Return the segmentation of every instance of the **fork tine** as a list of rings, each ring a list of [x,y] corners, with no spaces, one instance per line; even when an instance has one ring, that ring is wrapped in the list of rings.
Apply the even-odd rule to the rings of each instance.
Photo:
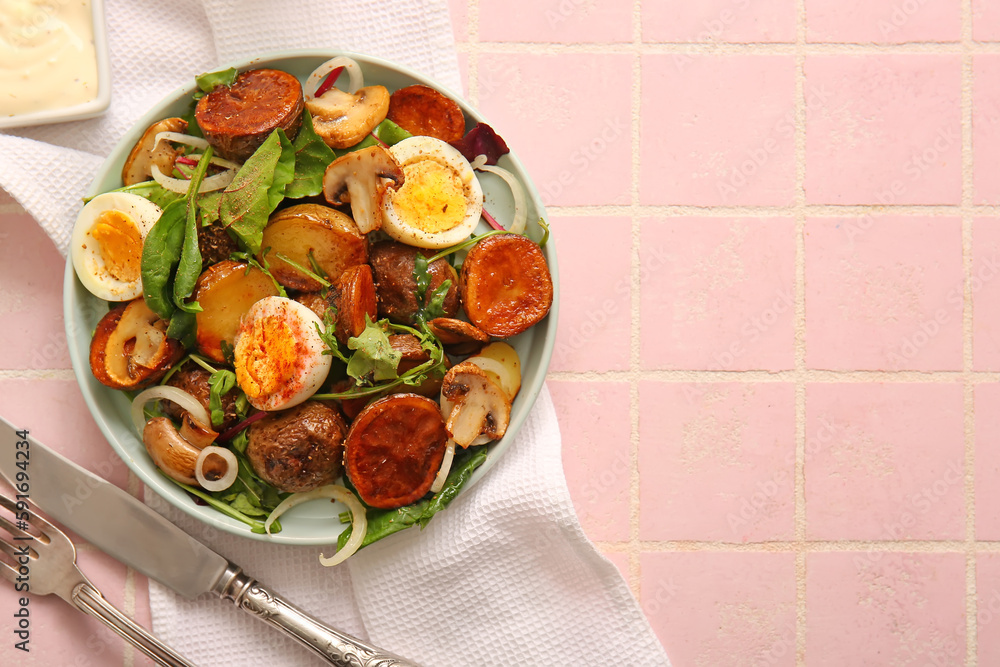
[[[23,552],[19,553],[17,548],[4,540],[0,539],[0,550],[12,558],[16,561],[19,556],[24,556]],[[29,552],[34,550],[28,547]],[[24,546],[28,546],[26,542]],[[36,556],[37,558],[37,552],[35,552]]]
[[[25,530],[18,527],[11,521],[3,515],[0,515],[0,527],[16,538],[25,538],[33,541],[38,540],[38,537]],[[4,540],[0,540],[1,543]]]
[[[29,533],[25,533],[44,544],[51,540],[51,536],[60,534],[60,530],[37,513],[37,509],[29,503],[28,506],[29,519],[26,521],[42,533],[42,539]],[[13,513],[18,513],[16,503],[5,495],[0,492],[0,506],[8,510]],[[10,529],[10,523],[0,514],[0,524],[11,533],[14,534]]]

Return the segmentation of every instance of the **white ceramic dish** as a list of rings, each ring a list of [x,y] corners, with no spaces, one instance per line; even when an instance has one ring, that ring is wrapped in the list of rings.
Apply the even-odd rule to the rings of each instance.
[[[294,508],[282,517],[282,531],[272,536],[251,533],[249,527],[209,507],[196,504],[188,494],[157,472],[131,422],[127,396],[103,386],[93,376],[89,367],[89,347],[92,333],[98,321],[107,311],[107,304],[91,295],[77,280],[71,261],[66,266],[64,282],[64,310],[69,348],[75,374],[87,404],[100,428],[114,449],[133,472],[162,497],[185,512],[221,530],[271,542],[304,545],[332,543],[345,527],[336,517],[345,507],[325,501],[313,501]],[[554,304],[548,316],[533,328],[509,341],[520,354],[522,365],[522,389],[515,401],[508,430],[503,439],[491,445],[487,460],[475,473],[464,491],[483,476],[510,445],[524,422],[542,387],[552,353],[556,331],[559,285],[554,244],[551,240],[543,249],[556,286]],[[304,80],[314,68],[336,55],[347,55],[359,61],[367,84],[383,84],[391,91],[417,82],[434,87],[459,102],[470,124],[485,120],[455,93],[412,71],[386,61],[356,54],[328,51],[295,51],[275,54],[232,64],[241,70],[262,67],[284,70]],[[89,196],[121,186],[120,172],[130,149],[149,125],[159,119],[182,114],[187,110],[194,88],[193,72],[191,85],[169,95],[136,123],[113,150],[92,183]],[[538,241],[541,234],[535,222],[546,214],[537,192],[517,158],[512,153],[500,159],[500,165],[514,172],[525,185],[528,202],[528,235]],[[482,173],[486,208],[498,219],[511,220],[514,202],[509,190],[499,177]],[[482,222],[479,232],[488,229]],[[504,128],[495,128],[502,136]]]
[[[91,0],[91,11],[97,67],[98,87],[97,96],[91,101],[71,106],[28,113],[0,116],[0,129],[88,119],[103,114],[111,103],[111,77],[104,18],[104,0]]]

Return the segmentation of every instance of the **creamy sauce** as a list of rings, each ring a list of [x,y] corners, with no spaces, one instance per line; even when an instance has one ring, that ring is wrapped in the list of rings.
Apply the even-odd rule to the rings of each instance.
[[[95,49],[91,0],[0,0],[0,117],[68,107],[95,100],[98,92],[97,58]]]

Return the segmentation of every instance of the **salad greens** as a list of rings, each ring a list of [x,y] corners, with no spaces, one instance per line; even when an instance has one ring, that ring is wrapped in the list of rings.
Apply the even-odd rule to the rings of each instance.
[[[393,348],[385,331],[388,321],[375,324],[366,315],[366,328],[359,336],[349,338],[348,348],[355,351],[348,362],[347,371],[348,375],[360,381],[375,382],[398,379],[397,370],[402,354]]]
[[[326,167],[337,157],[335,152],[316,134],[309,111],[305,109],[301,126],[293,144],[295,153],[294,172],[293,178],[285,188],[285,197],[296,199],[321,194]]]
[[[292,181],[294,173],[295,149],[280,128],[274,131],[240,169],[219,198],[219,219],[225,228],[231,231],[251,254],[257,255],[260,251],[264,228],[270,215],[284,197],[285,187]]]
[[[189,301],[203,268],[198,239],[198,227],[220,224],[241,247],[231,258],[257,267],[271,277],[283,297],[287,293],[270,272],[266,257],[270,249],[262,249],[263,231],[269,217],[284,199],[301,199],[322,194],[326,167],[341,155],[373,145],[391,146],[414,135],[387,119],[355,146],[335,151],[317,134],[309,111],[305,109],[299,132],[291,142],[282,129],[275,129],[238,170],[223,191],[199,193],[199,187],[208,172],[214,149],[206,147],[193,170],[191,160],[177,166],[179,177],[191,180],[186,194],[178,194],[151,180],[116,190],[140,195],[161,207],[162,213],[146,237],[140,261],[145,301],[154,312],[168,322],[167,335],[180,341],[189,349],[195,346],[197,302]],[[319,332],[329,354],[343,362],[342,371],[356,382],[348,391],[312,395],[313,400],[377,397],[401,386],[417,387],[433,376],[443,377],[449,363],[442,344],[430,331],[426,323],[444,314],[444,301],[453,283],[450,279],[431,290],[430,265],[489,236],[509,231],[489,231],[429,257],[417,252],[413,272],[419,309],[413,327],[367,319],[365,330],[342,350],[335,336],[336,308],[328,306]],[[213,492],[171,480],[204,503],[248,525],[253,533],[265,534],[264,519],[288,496],[256,475],[245,454],[249,438],[249,424],[267,413],[250,413],[250,405],[232,369],[217,367],[199,354],[190,353],[160,380],[164,383],[189,360],[209,373],[209,411],[213,428],[221,430],[226,417],[223,399],[234,392],[238,424],[221,434],[236,455],[239,466],[236,481],[225,491]],[[457,451],[442,491],[411,505],[392,510],[366,508],[368,526],[362,547],[413,525],[426,526],[436,513],[446,508],[488,456],[486,445]],[[509,149],[490,127],[480,123],[462,140],[453,144],[465,153],[486,154],[491,165]],[[203,136],[193,115],[196,102],[217,87],[232,85],[239,73],[232,68],[200,75],[187,117],[189,135]],[[404,333],[415,336],[430,359],[400,373],[401,354],[390,345],[389,334]],[[324,285],[323,297],[331,284],[310,252],[311,271],[287,258],[280,258]],[[223,340],[223,357],[233,365],[233,347]],[[350,525],[338,538],[338,551],[349,539],[353,529]],[[544,231],[542,246],[548,238],[548,225],[538,221]],[[270,532],[281,531],[280,523],[275,521]],[[350,512],[340,520],[350,522]]]

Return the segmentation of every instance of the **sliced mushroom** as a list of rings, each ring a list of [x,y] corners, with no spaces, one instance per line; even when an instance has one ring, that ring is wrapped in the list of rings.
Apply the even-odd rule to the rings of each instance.
[[[510,419],[511,401],[505,392],[481,369],[473,363],[463,362],[451,368],[445,376],[441,392],[441,405],[449,435],[457,444],[463,447],[487,442],[501,438],[506,431]]]
[[[126,161],[122,171],[122,182],[126,186],[152,179],[152,173],[151,168],[154,164],[164,174],[169,174],[173,171],[174,163],[178,153],[167,141],[156,142],[156,135],[162,132],[174,132],[185,133],[188,125],[184,119],[175,117],[159,121],[150,126],[133,148]]]
[[[321,96],[310,100],[305,103],[311,115],[315,131],[331,148],[340,149],[351,147],[363,140],[386,116],[390,102],[390,94],[384,86],[377,85],[362,88],[353,94],[332,87]]]
[[[184,412],[181,425],[179,432],[182,438],[199,449],[209,446],[215,441],[219,434],[208,425],[204,424],[197,419],[191,417],[190,413]]]
[[[388,187],[398,191],[404,181],[403,170],[389,152],[379,146],[371,146],[340,157],[330,164],[325,171],[323,186],[326,199],[331,204],[350,204],[353,218],[361,232],[365,234],[381,226],[381,200]]]
[[[160,470],[173,479],[184,484],[198,486],[195,476],[195,465],[201,450],[182,437],[170,420],[164,417],[157,417],[148,421],[143,431],[143,442],[152,460]]]
[[[98,324],[90,349],[90,363],[93,374],[102,384],[116,389],[133,390],[150,384],[167,372],[184,354],[184,347],[180,342],[165,335],[167,323],[149,309],[141,298],[118,306],[107,313]]]

